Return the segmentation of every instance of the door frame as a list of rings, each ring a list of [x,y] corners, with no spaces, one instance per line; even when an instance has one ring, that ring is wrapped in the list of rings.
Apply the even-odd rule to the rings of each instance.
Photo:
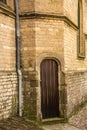
[[[66,114],[65,108],[67,107],[63,104],[65,103],[62,103],[62,98],[61,93],[62,87],[61,83],[62,84],[61,82],[64,82],[64,79],[62,78],[65,78],[63,74],[61,73],[64,73],[64,62],[62,58],[60,57],[61,56],[55,53],[45,53],[41,54],[37,57],[36,62],[36,70],[38,74],[38,78],[37,76],[38,81],[37,94],[37,120],[40,121],[44,118],[42,118],[41,105],[41,92],[40,79],[41,81],[40,76],[41,78],[40,73],[40,66],[43,60],[47,59],[51,59],[56,61],[58,65],[58,71],[59,69],[58,74],[59,79],[58,80],[59,84],[58,89],[59,87],[59,109],[61,117],[65,116],[64,115],[65,112]],[[64,90],[64,86],[63,84],[63,88]]]

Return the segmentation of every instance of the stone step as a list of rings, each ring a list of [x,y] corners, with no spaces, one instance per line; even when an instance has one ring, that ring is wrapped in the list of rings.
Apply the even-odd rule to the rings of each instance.
[[[48,119],[43,119],[42,122],[42,124],[52,124],[63,123],[67,122],[67,119],[61,118],[46,118]]]

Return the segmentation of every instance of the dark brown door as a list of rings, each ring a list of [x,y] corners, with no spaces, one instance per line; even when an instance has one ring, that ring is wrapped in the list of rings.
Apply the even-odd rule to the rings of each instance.
[[[58,85],[58,65],[56,61],[54,60],[49,59],[45,59],[41,64],[41,109],[43,118],[47,118],[58,117],[59,115],[59,100]]]

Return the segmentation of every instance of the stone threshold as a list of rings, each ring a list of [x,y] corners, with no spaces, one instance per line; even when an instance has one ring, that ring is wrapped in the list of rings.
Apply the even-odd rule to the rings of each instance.
[[[42,119],[42,124],[53,124],[60,123],[64,123],[68,121],[64,118],[61,118],[57,117],[59,118],[55,117],[57,118],[52,118]]]

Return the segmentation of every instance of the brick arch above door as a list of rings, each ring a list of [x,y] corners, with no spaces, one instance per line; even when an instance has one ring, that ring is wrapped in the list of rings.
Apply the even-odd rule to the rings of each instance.
[[[36,59],[36,71],[38,71],[40,67],[40,65],[43,60],[48,58],[49,59],[54,59],[59,65],[60,63],[61,69],[61,71],[64,72],[64,60],[62,56],[56,53],[43,53],[39,55],[38,56]]]

